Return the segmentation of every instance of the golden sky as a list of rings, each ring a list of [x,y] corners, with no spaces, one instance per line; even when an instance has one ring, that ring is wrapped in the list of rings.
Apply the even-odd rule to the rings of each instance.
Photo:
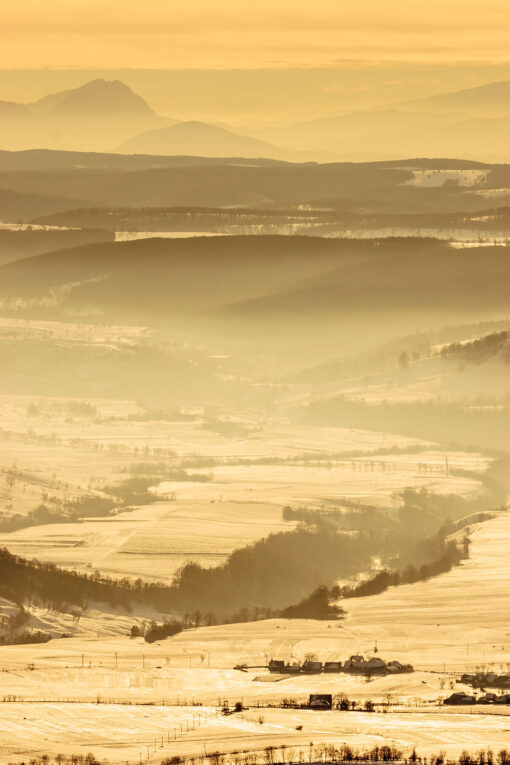
[[[510,59],[510,0],[355,0],[236,0],[69,0],[0,0],[0,68],[79,67],[120,67],[147,68],[307,66],[323,66],[347,59],[447,61],[506,61]]]

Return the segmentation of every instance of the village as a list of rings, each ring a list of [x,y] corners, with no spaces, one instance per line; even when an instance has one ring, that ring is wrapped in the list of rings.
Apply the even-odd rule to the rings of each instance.
[[[387,662],[378,657],[374,657],[367,659],[360,655],[353,655],[343,663],[339,661],[328,661],[322,662],[316,657],[312,655],[306,657],[303,663],[296,662],[288,664],[283,660],[271,659],[268,666],[269,672],[292,675],[298,674],[345,673],[364,676],[410,673],[414,671],[411,664],[402,664],[398,661],[394,660]]]
[[[510,704],[510,674],[498,674],[494,672],[479,672],[475,674],[463,674],[460,679],[461,683],[483,691],[487,688],[493,688],[503,690],[508,689],[509,692],[505,693],[497,694],[493,692],[487,692],[482,696],[477,696],[464,692],[457,692],[453,694],[448,698],[444,700],[444,704],[452,706],[457,706],[481,704],[487,705],[494,704],[499,704],[501,705]]]

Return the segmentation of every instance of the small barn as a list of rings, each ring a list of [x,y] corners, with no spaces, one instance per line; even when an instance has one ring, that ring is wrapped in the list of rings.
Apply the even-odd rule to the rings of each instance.
[[[342,662],[340,661],[326,661],[324,665],[324,672],[341,672],[342,668]]]
[[[331,710],[333,707],[332,694],[310,694],[309,701],[309,708],[319,710]]]
[[[467,694],[463,692],[456,692],[449,697],[445,699],[443,703],[446,705],[471,705],[476,703],[475,697]]]

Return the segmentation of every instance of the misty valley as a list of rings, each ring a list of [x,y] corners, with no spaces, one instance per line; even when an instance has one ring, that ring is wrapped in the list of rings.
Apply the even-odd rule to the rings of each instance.
[[[305,121],[270,122],[242,131],[240,125],[164,117],[123,81],[98,78],[30,101],[0,101],[0,763],[95,765],[126,762],[171,765],[291,765],[304,762],[374,762],[482,765],[510,763],[509,493],[510,489],[510,157],[507,146],[507,81]]]

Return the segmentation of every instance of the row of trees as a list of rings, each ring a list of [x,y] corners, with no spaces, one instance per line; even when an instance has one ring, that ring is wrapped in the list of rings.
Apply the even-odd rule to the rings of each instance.
[[[466,537],[461,548],[453,542],[446,543],[443,553],[436,559],[418,567],[410,565],[401,571],[395,571],[383,570],[371,578],[355,586],[335,587],[331,590],[330,597],[337,597],[346,599],[367,596],[382,593],[390,587],[405,584],[410,584],[426,580],[430,578],[449,571],[462,560],[468,556],[469,550],[468,540]]]
[[[201,756],[192,757],[175,755],[162,760],[160,765],[297,765],[316,762],[343,763],[372,763],[376,762],[395,763],[402,765],[510,765],[510,751],[504,748],[496,754],[490,749],[473,752],[463,751],[459,757],[448,758],[444,751],[422,757],[414,750],[407,756],[394,744],[377,745],[367,750],[356,749],[345,743],[340,745],[317,743],[311,742],[307,745],[290,747],[284,744],[268,746],[261,750],[238,750],[224,753],[217,751]],[[53,758],[44,755],[31,759],[29,765],[97,765],[107,765],[106,761],[98,760],[93,753],[83,755],[65,755],[59,754]]]
[[[333,581],[340,576],[352,575],[365,568],[378,546],[377,539],[361,534],[355,537],[328,529],[317,531],[300,527],[292,531],[275,534],[234,552],[224,564],[208,570],[195,563],[188,563],[178,572],[172,585],[124,579],[115,581],[96,572],[88,575],[60,569],[53,564],[27,560],[9,553],[7,549],[0,549],[0,594],[14,602],[37,601],[59,610],[66,610],[69,605],[85,607],[90,600],[104,602],[130,610],[135,602],[151,604],[163,612],[214,614],[215,621],[229,619],[248,604],[261,604],[260,613],[268,609],[282,609],[304,597],[325,582]]]
[[[176,756],[164,759],[160,765],[241,765],[295,765],[302,763],[322,762],[331,763],[371,763],[375,762],[396,763],[404,765],[510,765],[510,751],[502,748],[496,755],[489,749],[470,753],[465,749],[458,758],[447,758],[445,751],[427,756],[419,756],[414,748],[408,756],[393,743],[378,745],[366,750],[357,749],[345,743],[340,745],[317,743],[310,742],[307,746],[288,747],[284,744],[277,746],[271,745],[262,750],[247,750],[224,753],[215,752],[203,757],[182,757]]]

